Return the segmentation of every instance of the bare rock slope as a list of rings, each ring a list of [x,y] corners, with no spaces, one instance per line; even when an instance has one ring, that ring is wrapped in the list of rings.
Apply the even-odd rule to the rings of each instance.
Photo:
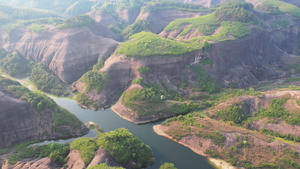
[[[86,72],[92,69],[93,65],[100,59],[106,60],[115,50],[119,43],[113,39],[119,40],[117,39],[119,38],[102,25],[98,25],[97,27],[86,28],[86,27],[57,29],[50,26],[48,30],[37,33],[26,31],[15,45],[16,50],[25,57],[34,59],[36,62],[40,62],[47,66],[65,83],[71,83],[78,79]]]
[[[83,135],[89,131],[83,124],[78,128],[72,128],[71,126],[65,125],[58,127],[57,129],[68,133],[66,134],[59,133],[53,130],[53,115],[51,110],[47,109],[39,112],[31,107],[29,103],[26,101],[18,99],[13,95],[1,89],[0,94],[0,148],[10,147],[14,145],[26,142],[32,141],[63,138],[74,137]]]

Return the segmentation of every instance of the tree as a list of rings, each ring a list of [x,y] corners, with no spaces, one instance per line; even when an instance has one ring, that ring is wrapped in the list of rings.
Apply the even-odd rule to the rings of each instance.
[[[159,169],[178,169],[176,168],[175,168],[173,163],[163,163],[165,164],[161,165]]]

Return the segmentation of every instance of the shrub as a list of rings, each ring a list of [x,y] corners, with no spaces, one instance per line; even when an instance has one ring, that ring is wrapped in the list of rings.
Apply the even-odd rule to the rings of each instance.
[[[105,163],[100,163],[99,165],[95,165],[91,167],[87,168],[90,169],[125,169],[122,167],[113,167],[109,166]]]
[[[44,29],[44,25],[36,24],[32,24],[29,29],[34,32],[38,33],[43,31]]]
[[[228,1],[222,4],[215,12],[217,17],[219,21],[229,21],[248,22],[253,21],[255,20],[255,16],[249,11],[253,10],[254,6],[250,3],[242,2],[235,0],[231,1]]]
[[[148,75],[152,73],[152,70],[149,68],[145,66],[141,66],[143,67],[139,67],[138,66],[137,71],[141,73],[141,74]]]
[[[51,161],[57,162],[58,164],[63,165],[67,162],[68,158],[67,156],[68,156],[70,150],[69,148],[69,144],[63,144],[51,143],[47,145],[38,146],[34,149],[26,144],[19,145],[15,150],[13,154],[9,157],[9,159],[8,163],[13,165],[17,163],[16,162],[20,161],[25,158],[40,157],[50,157]]]
[[[34,65],[30,76],[30,79],[33,83],[38,89],[48,93],[51,93],[55,95],[60,96],[66,94],[68,95],[70,93],[65,92],[61,86],[60,82],[56,76],[54,76],[52,72],[46,67],[40,63]]]
[[[216,112],[216,113],[219,117],[225,121],[232,121],[237,124],[241,124],[244,121],[248,119],[246,118],[250,117],[244,112],[243,111],[240,107],[233,105],[232,105],[228,107]]]
[[[76,16],[76,17],[65,20],[60,24],[59,24],[56,26],[58,29],[71,27],[73,27],[90,26],[91,25],[96,22],[95,21],[95,20],[90,17],[87,15],[78,15],[80,16]]]
[[[96,108],[97,105],[85,94],[84,93],[80,93],[76,95],[75,98],[75,99],[80,105],[85,106],[87,107],[91,105],[92,106]]]
[[[16,77],[21,77],[27,74],[31,71],[31,68],[28,62],[25,58],[10,54],[7,54],[4,58],[0,60],[0,66],[1,70],[5,72],[11,76]]]
[[[97,145],[101,148],[105,149],[112,157],[115,161],[123,165],[127,165],[132,159],[136,163],[131,163],[133,164],[132,168],[141,168],[146,167],[153,163],[154,160],[153,155],[151,148],[147,145],[146,145],[139,139],[129,132],[127,129],[122,128],[108,133],[103,133],[99,134],[99,137],[97,141]]]
[[[195,73],[198,77],[198,89],[199,91],[208,92],[210,94],[219,92],[220,89],[211,76],[208,74],[206,72],[201,66],[188,66],[187,68]]]
[[[105,73],[101,73],[93,71],[90,71],[86,73],[80,78],[80,81],[84,82],[86,86],[85,89],[86,92],[88,92],[93,89],[95,89],[97,92],[98,94],[105,86],[105,81],[106,83],[109,79],[109,76]]]
[[[81,138],[74,140],[71,144],[70,149],[73,150],[79,150],[80,154],[80,156],[83,160],[86,165],[87,166],[88,166],[94,157],[95,153],[98,148],[96,142],[93,138]]]
[[[159,169],[178,169],[176,168],[175,168],[173,163],[163,163],[165,164],[161,165]]]

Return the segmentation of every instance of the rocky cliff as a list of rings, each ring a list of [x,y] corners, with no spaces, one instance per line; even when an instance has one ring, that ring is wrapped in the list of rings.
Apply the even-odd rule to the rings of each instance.
[[[32,107],[27,101],[18,99],[16,96],[10,93],[5,90],[1,89],[0,94],[0,148],[10,147],[22,143],[32,141],[36,141],[74,137],[83,135],[88,132],[88,129],[82,124],[75,128],[67,124],[57,126],[54,122],[53,110],[47,109],[41,110],[43,111],[38,111]]]
[[[37,62],[40,62],[47,66],[65,83],[71,83],[81,77],[86,72],[92,69],[93,65],[100,59],[106,60],[114,51],[118,45],[117,41],[119,38],[106,28],[100,24],[96,24],[88,28],[89,27],[69,28],[57,29],[52,26],[48,26],[47,30],[37,33],[33,32],[29,30],[25,32],[15,44],[15,49],[22,55],[27,58],[31,58]],[[14,40],[14,35],[10,38]]]
[[[212,59],[212,64],[201,66],[210,74],[211,74],[219,85],[225,87],[230,87],[230,85],[235,84],[239,87],[247,87],[255,84],[261,81],[270,80],[285,77],[289,74],[281,69],[283,69],[287,61],[293,58],[293,53],[289,54],[291,47],[294,46],[299,35],[297,31],[292,31],[294,27],[290,27],[291,32],[280,32],[290,37],[285,39],[274,39],[276,32],[269,32],[256,29],[253,29],[251,34],[240,39],[232,41],[220,42],[212,44],[210,48],[204,52],[200,50],[180,57],[162,57],[158,56],[154,58],[144,59],[123,58],[123,56],[111,56],[105,63],[105,65],[101,72],[109,74],[110,80],[100,94],[93,92],[88,93],[90,98],[97,103],[103,102],[107,107],[119,98],[121,92],[128,88],[133,80],[138,77],[143,77],[144,82],[156,82],[161,85],[161,79],[165,80],[170,88],[177,90],[182,94],[188,94],[189,92],[177,87],[182,78],[186,79],[191,85],[197,83],[197,75],[185,68],[188,65],[193,65],[194,61],[199,57],[203,59]],[[136,68],[144,66],[149,67],[152,71],[151,75],[147,76],[140,75]],[[84,87],[78,87],[78,90],[82,92]]]

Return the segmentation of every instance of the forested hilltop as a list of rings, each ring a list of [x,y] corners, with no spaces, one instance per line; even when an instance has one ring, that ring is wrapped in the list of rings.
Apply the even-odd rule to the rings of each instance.
[[[248,168],[299,168],[299,148],[300,95],[298,91],[300,83],[300,3],[296,0],[224,0],[220,2],[208,0],[67,0],[63,1],[33,0],[26,1],[18,0],[0,0],[0,67],[2,76],[17,78],[28,78],[35,89],[54,95],[72,98],[82,107],[95,110],[110,108],[121,117],[135,124],[147,123],[168,118],[163,124],[153,127],[157,133],[191,148],[199,154],[224,160],[224,164]],[[97,165],[91,168],[106,168],[110,166],[130,168],[140,168],[150,166],[154,159],[151,149],[144,144],[125,129],[120,129],[110,133],[102,133],[95,139],[79,139],[68,145],[53,145],[53,147],[40,147],[41,151],[48,151],[42,154],[33,149],[31,155],[22,155],[23,147],[12,156],[11,165],[27,157],[47,157],[61,165],[67,164],[68,156],[83,159],[79,165],[83,168],[91,167],[92,161],[99,154],[104,153],[108,160],[107,165]],[[54,105],[52,100],[39,93],[33,93],[16,83],[3,78],[1,85],[7,97],[19,99],[31,106],[37,117],[42,118],[41,113],[49,109],[52,120],[47,134],[67,135],[60,123],[62,119],[68,124],[78,129],[80,122],[71,124],[69,120],[73,118],[64,110]],[[46,138],[46,131],[39,130],[40,138]],[[119,143],[111,146],[107,143],[113,139]],[[57,149],[57,154],[49,153]],[[137,147],[142,147],[141,153]],[[86,147],[86,151],[81,148]]]

